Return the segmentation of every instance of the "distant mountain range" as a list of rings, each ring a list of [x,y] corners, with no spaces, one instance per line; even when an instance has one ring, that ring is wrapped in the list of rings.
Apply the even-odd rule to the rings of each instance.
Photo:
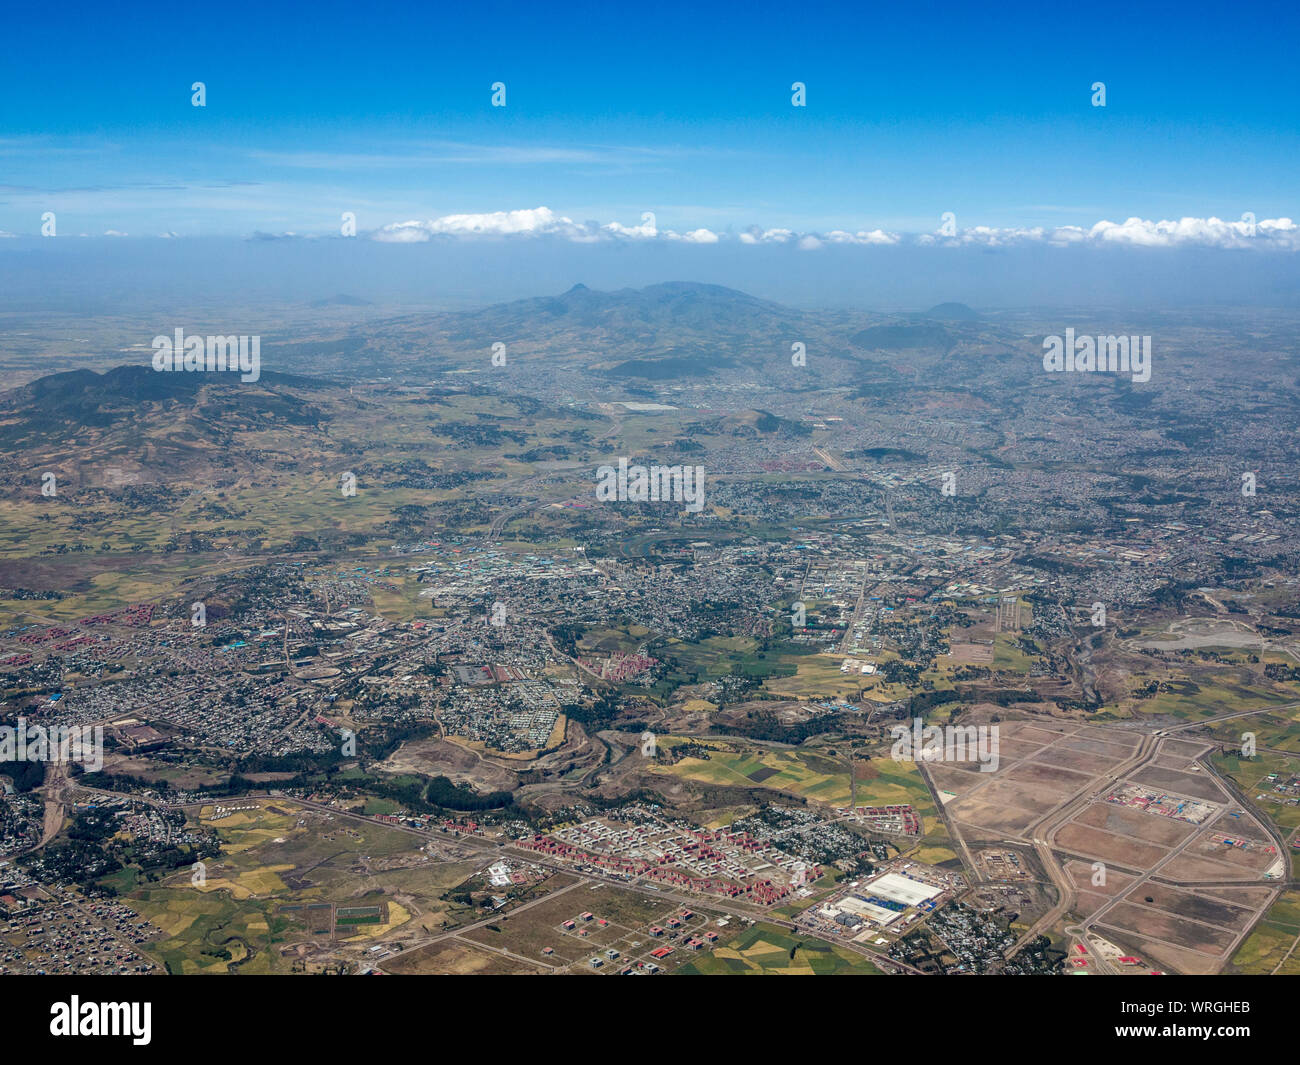
[[[297,340],[263,336],[261,382],[253,388],[215,374],[158,373],[142,362],[97,373],[83,369],[53,374],[0,395],[0,446],[12,447],[51,432],[126,431],[132,420],[173,411],[210,423],[219,433],[223,421],[249,429],[259,423],[309,426],[322,418],[330,402],[317,403],[321,388],[336,388],[343,380],[363,378],[429,383],[431,373],[466,368],[486,373],[495,344],[505,344],[508,364],[537,372],[571,373],[578,395],[588,389],[594,403],[613,385],[643,396],[668,383],[747,384],[776,388],[893,387],[903,366],[947,356],[958,344],[979,335],[978,315],[964,304],[943,303],[923,315],[888,316],[792,309],[721,285],[670,282],[603,292],[578,283],[560,295],[519,300],[468,311],[387,317]],[[797,344],[817,373],[799,376],[792,368]],[[361,306],[366,302],[341,294],[318,305]],[[466,378],[468,386],[489,379]]]
[[[809,357],[842,361],[845,373],[860,360],[877,361],[882,352],[948,351],[965,329],[977,328],[978,315],[964,304],[944,303],[925,314],[892,316],[794,309],[720,285],[678,281],[604,292],[578,283],[562,294],[518,300],[471,310],[370,320],[346,334],[323,335],[299,341],[263,343],[269,364],[315,372],[402,377],[412,372],[482,366],[495,344],[505,344],[507,360],[514,363],[544,359],[548,364],[634,386],[717,376],[769,375],[791,364],[792,344],[803,343]]]

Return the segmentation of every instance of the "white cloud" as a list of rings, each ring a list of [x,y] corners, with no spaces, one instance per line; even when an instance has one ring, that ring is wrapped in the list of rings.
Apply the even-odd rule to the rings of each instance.
[[[628,227],[616,222],[610,222],[601,227],[604,232],[612,235],[635,239],[648,239],[656,237],[659,233],[653,212],[647,212],[642,215],[642,225],[635,227]]]
[[[929,246],[957,247],[968,246],[998,247],[1027,242],[1035,242],[1043,240],[1046,234],[1042,227],[1016,227],[1002,228],[983,226],[975,226],[965,229],[960,229],[950,234],[940,232],[920,235],[915,239],[918,244]]]
[[[669,239],[678,240],[689,243],[704,244],[714,244],[719,242],[719,235],[705,228],[699,228],[683,234],[677,234],[671,231],[666,231],[665,236]]]
[[[887,233],[879,229],[868,231],[859,231],[855,234],[840,230],[832,230],[822,238],[829,243],[842,244],[877,245],[891,245],[899,243],[901,239],[897,234]]]
[[[402,224],[405,228],[417,227],[427,235],[472,236],[492,235],[496,236],[523,235],[557,232],[575,226],[570,219],[557,215],[545,206],[539,208],[475,214],[468,213],[451,215],[425,222],[410,222]]]
[[[926,245],[954,246],[975,245],[995,247],[1027,243],[1045,243],[1058,246],[1071,245],[1116,246],[1162,248],[1196,246],[1229,249],[1251,249],[1300,250],[1300,228],[1289,218],[1269,219],[1257,222],[1248,214],[1239,221],[1231,222],[1214,217],[1204,218],[1184,217],[1176,221],[1154,221],[1131,217],[1120,223],[1103,220],[1086,229],[1078,226],[996,228],[983,226],[970,227],[951,235],[937,233],[920,235],[916,242]]]
[[[1234,223],[1216,218],[1183,217],[1177,221],[1150,221],[1132,216],[1122,223],[1104,220],[1087,227],[1077,225],[1005,227],[977,225],[946,234],[940,232],[905,235],[878,229],[851,231],[836,228],[825,232],[801,232],[789,228],[750,226],[737,233],[721,233],[704,227],[683,231],[659,228],[652,212],[643,213],[640,225],[629,226],[619,222],[578,222],[543,206],[529,209],[448,215],[430,220],[391,223],[369,234],[372,240],[397,243],[422,242],[437,238],[501,237],[506,238],[551,236],[579,243],[619,240],[665,240],[699,245],[733,241],[748,245],[791,244],[807,251],[833,245],[889,247],[904,244],[939,247],[1003,247],[1036,243],[1054,246],[1202,247],[1300,250],[1300,228],[1288,217],[1255,221],[1249,214]]]
[[[1189,244],[1225,248],[1245,248],[1257,246],[1274,246],[1294,250],[1300,247],[1300,233],[1290,218],[1273,219],[1256,222],[1252,216],[1244,216],[1242,220],[1231,222],[1214,217],[1204,218],[1184,217],[1175,222],[1166,220],[1155,222],[1131,217],[1121,224],[1103,220],[1092,227],[1089,236],[1097,242],[1152,247],[1166,247]]]
[[[1050,243],[1059,245],[1078,244],[1086,242],[1089,235],[1087,230],[1077,226],[1062,226],[1053,230],[1048,239]]]
[[[430,236],[423,223],[416,221],[389,224],[371,235],[373,240],[391,243],[411,243],[428,241]]]
[[[371,234],[373,239],[388,242],[417,242],[439,237],[470,237],[483,236],[510,237],[554,235],[578,242],[590,242],[602,239],[651,239],[661,235],[651,214],[643,215],[641,226],[629,227],[613,221],[602,226],[592,222],[580,223],[543,206],[535,208],[473,214],[456,214],[425,221],[409,221],[390,224]]]
[[[739,235],[742,243],[750,244],[767,243],[784,243],[794,239],[796,235],[792,230],[781,228],[763,229],[757,226],[751,226]]]

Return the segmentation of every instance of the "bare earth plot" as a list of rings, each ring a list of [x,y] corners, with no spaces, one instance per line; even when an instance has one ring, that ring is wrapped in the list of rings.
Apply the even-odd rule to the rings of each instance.
[[[1088,725],[1055,724],[1051,727],[1008,721],[999,726],[1000,765],[996,773],[971,774],[950,766],[929,768],[938,786],[958,796],[947,804],[945,812],[974,838],[1023,837],[1028,828],[1047,811],[1087,788],[1095,777],[1132,755],[1140,738],[1129,734],[1102,738],[1104,731]]]
[[[1241,807],[1215,776],[1196,761],[1210,749],[1202,742],[1082,724],[1002,723],[999,767],[995,773],[971,773],[968,766],[927,765],[926,770],[945,797],[944,811],[965,843],[997,839],[1035,844],[1063,900],[1043,921],[1048,928],[1069,912],[1079,917],[1084,935],[1090,928],[1168,971],[1207,973],[1220,971],[1279,891],[1269,883],[1282,869],[1276,841],[1254,813]]]

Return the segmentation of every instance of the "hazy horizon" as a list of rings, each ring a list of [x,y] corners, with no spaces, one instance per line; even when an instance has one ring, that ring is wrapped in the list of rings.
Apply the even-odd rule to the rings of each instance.
[[[259,240],[223,238],[76,238],[0,240],[0,311],[95,311],[119,308],[165,311],[189,307],[311,302],[345,294],[383,306],[439,310],[471,308],[535,296],[557,294],[578,283],[603,291],[679,280],[718,284],[793,307],[858,310],[886,313],[919,312],[941,302],[961,302],[980,310],[1050,308],[1296,307],[1300,302],[1300,263],[1293,253],[1177,248],[1090,248],[792,247],[573,244],[554,237],[504,238],[466,242],[451,238],[425,243],[394,245],[336,238]]]

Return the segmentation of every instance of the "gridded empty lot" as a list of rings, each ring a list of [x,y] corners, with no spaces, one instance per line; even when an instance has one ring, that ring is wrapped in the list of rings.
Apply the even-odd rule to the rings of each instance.
[[[1089,788],[1097,777],[1134,755],[1141,737],[1081,724],[1054,723],[1050,726],[1006,721],[999,726],[999,767],[996,773],[975,774],[950,765],[926,765],[938,788],[957,796],[946,803],[946,812],[970,834],[981,836],[1021,836],[1048,811]]]

